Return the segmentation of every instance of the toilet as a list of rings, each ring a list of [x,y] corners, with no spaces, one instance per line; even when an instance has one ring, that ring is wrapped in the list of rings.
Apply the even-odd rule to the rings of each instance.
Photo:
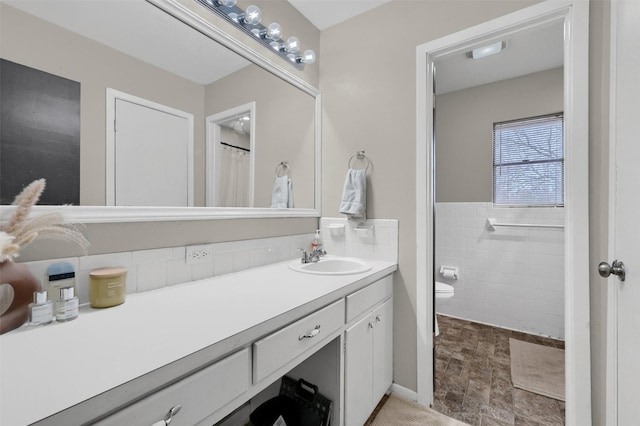
[[[437,281],[435,282],[436,312],[438,307],[445,303],[454,296],[454,289],[451,285]],[[437,316],[435,316],[435,335],[438,336],[439,334],[439,329],[437,321]]]

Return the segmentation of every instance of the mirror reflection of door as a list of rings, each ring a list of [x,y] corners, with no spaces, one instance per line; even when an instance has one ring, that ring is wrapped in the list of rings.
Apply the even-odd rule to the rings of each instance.
[[[124,206],[167,206],[182,207],[193,206],[193,115],[120,92],[108,90],[109,111],[113,113],[114,126],[108,126],[107,171],[107,205]]]
[[[255,104],[253,102],[207,117],[207,206],[224,207],[253,207],[254,144]]]

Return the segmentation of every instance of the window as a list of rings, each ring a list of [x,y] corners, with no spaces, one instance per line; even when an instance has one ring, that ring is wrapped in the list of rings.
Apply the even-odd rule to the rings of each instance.
[[[512,206],[564,206],[564,160],[563,137],[563,113],[551,115],[494,123],[493,134],[493,204]]]

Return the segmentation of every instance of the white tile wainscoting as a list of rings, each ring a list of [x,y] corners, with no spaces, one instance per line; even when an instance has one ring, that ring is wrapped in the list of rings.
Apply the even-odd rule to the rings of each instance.
[[[436,203],[436,280],[454,285],[455,295],[445,304],[436,308],[437,312],[455,317],[535,334],[564,339],[564,232],[562,228],[508,227],[496,227],[495,231],[486,230],[487,218],[496,218],[499,222],[520,224],[524,223],[562,225],[564,220],[564,208],[498,208],[489,203]],[[446,280],[438,272],[441,265],[459,267],[459,280]]]

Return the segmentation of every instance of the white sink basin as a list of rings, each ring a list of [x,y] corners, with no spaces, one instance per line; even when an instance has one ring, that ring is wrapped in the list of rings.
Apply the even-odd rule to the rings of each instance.
[[[289,264],[289,268],[295,271],[304,273],[320,275],[346,275],[363,273],[370,270],[373,266],[362,260],[353,258],[341,257],[321,257],[319,261],[310,263],[303,264],[298,260]]]

